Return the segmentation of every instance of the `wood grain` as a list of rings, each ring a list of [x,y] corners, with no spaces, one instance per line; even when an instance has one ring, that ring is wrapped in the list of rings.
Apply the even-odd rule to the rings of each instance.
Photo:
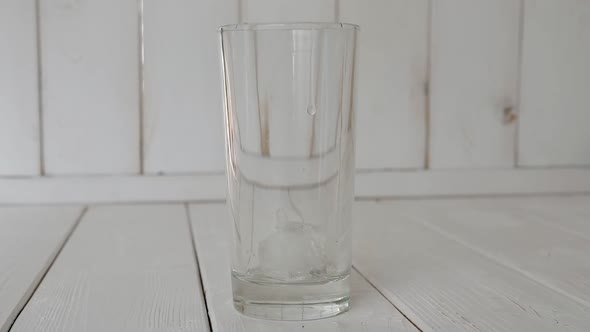
[[[38,175],[40,171],[39,103],[37,53],[36,8],[34,0],[2,0],[0,4],[0,146],[0,175]]]
[[[519,148],[518,165],[523,166],[531,166],[590,165],[590,131],[586,129],[590,120],[590,37],[590,2],[583,0],[554,1],[550,0],[525,0],[523,42],[522,97],[519,132]]]
[[[502,203],[523,214],[531,215],[539,222],[543,222],[548,223],[561,230],[574,236],[590,240],[590,196],[568,196],[561,197],[531,197],[527,199],[522,199],[515,202],[509,199],[503,199]]]
[[[429,15],[428,0],[374,0],[368,1],[340,0],[340,20],[360,25],[358,75],[355,76],[357,89],[356,109],[357,113],[357,168],[364,169],[409,168],[423,168],[425,164],[426,116],[426,105],[425,86],[427,78],[428,22]]]
[[[229,241],[229,212],[224,204],[196,204],[191,206],[191,217],[203,281],[208,304],[212,327],[213,331],[258,331],[262,332],[291,331],[417,331],[415,327],[408,321],[359,275],[354,271],[352,275],[351,310],[344,314],[331,318],[313,321],[299,322],[289,322],[267,321],[249,318],[238,313],[233,307],[232,294],[230,282]]]
[[[424,331],[587,331],[590,327],[590,308],[575,301],[531,279],[519,272],[495,261],[425,225],[421,219],[404,211],[397,201],[376,203],[372,202],[356,203],[354,213],[355,217],[354,238],[355,266],[403,312]],[[490,241],[502,242],[506,235],[489,232]],[[433,225],[442,218],[440,214],[430,217]],[[477,222],[474,215],[468,222]],[[490,223],[488,227],[491,231],[495,225]],[[535,241],[532,234],[529,241]]]
[[[20,311],[25,305],[54,259],[74,225],[81,212],[81,208],[75,207],[1,207],[0,212],[0,332],[7,332]]]
[[[399,213],[403,213],[418,219],[429,227],[471,248],[485,256],[526,276],[590,308],[590,286],[587,282],[590,277],[590,261],[587,256],[590,251],[590,242],[562,231],[557,227],[543,222],[542,217],[514,208],[527,200],[515,198],[508,203],[491,199],[414,202],[400,203],[397,208]],[[566,211],[561,211],[560,220],[568,220],[572,216]],[[590,213],[590,205],[585,209]]]
[[[140,206],[108,206],[91,208],[84,218],[13,327],[13,331],[209,331],[200,283],[185,211],[182,205],[144,205]]]
[[[432,20],[430,106],[431,111],[430,124],[430,166],[435,169],[456,168],[511,168],[514,164],[516,122],[508,120],[504,113],[508,110],[516,112],[518,92],[520,18],[521,2],[512,0],[489,1],[447,0],[445,1],[433,1]]]
[[[219,58],[219,37],[215,30],[220,25],[238,22],[238,2],[234,0],[209,0],[203,1],[181,0],[164,1],[154,0],[144,0],[144,138],[143,143],[145,172],[150,174],[159,173],[177,173],[223,171],[224,166],[223,119]]]
[[[40,2],[41,48],[42,73],[45,162],[47,174],[126,174],[139,172],[139,41],[138,0],[45,0]]]

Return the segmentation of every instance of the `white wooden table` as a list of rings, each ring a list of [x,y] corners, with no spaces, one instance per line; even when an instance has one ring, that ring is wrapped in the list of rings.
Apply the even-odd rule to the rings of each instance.
[[[558,197],[421,200],[368,202],[357,202],[355,208],[352,308],[348,313],[329,319],[304,322],[280,322],[251,319],[237,313],[232,307],[226,234],[229,223],[225,204],[155,204],[80,206],[0,207],[0,331],[361,331],[590,331],[590,196],[563,196]]]

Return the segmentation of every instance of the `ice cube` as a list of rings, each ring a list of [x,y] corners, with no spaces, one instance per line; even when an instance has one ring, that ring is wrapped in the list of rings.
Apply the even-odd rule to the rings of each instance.
[[[260,243],[258,250],[260,266],[259,272],[269,278],[284,281],[303,281],[316,279],[326,273],[326,259],[324,247],[325,240],[317,228],[302,222],[289,222],[283,220],[274,232],[272,233]]]

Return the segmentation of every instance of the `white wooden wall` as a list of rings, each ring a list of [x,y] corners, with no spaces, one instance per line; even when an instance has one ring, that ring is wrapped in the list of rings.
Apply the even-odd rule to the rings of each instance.
[[[39,113],[38,55],[37,50],[36,8],[34,0],[0,0],[0,175],[38,175],[41,169],[40,160],[40,149],[41,141],[40,136]]]
[[[219,80],[217,25],[236,22],[317,21],[344,21],[362,25],[359,45],[357,166],[362,172],[387,171],[471,170],[476,169],[587,168],[590,164],[590,71],[590,1],[581,0],[259,0],[0,0],[0,176],[135,175],[221,174],[224,168],[221,91]]]
[[[433,2],[431,51],[430,144],[430,165],[434,168],[507,168],[515,166],[515,137],[516,121],[508,121],[504,117],[504,110],[517,111],[518,91],[519,36],[521,4],[514,0],[446,0]]]

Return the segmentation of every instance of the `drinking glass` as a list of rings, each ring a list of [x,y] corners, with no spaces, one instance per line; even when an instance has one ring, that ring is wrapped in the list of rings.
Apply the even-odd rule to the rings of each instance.
[[[232,221],[232,282],[234,306],[246,315],[277,320],[305,320],[332,316],[347,310],[349,306],[349,277],[351,269],[351,210],[353,199],[354,155],[354,80],[357,25],[337,23],[294,23],[290,24],[239,24],[219,27],[223,75],[228,203]]]

